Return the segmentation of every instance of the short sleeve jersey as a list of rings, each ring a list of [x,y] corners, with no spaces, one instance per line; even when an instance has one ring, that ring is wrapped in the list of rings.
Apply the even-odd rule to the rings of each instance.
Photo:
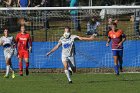
[[[32,47],[32,43],[31,39],[30,34],[27,33],[23,34],[22,33],[18,33],[16,37],[16,41],[18,50],[28,50],[28,43],[29,45],[29,42]]]
[[[60,38],[59,43],[63,44],[62,45],[62,56],[68,57],[71,56],[75,55],[75,49],[74,42],[76,38],[77,40],[78,36],[76,35],[71,35],[70,38],[67,39],[63,37]]]
[[[119,29],[115,32],[111,30],[108,34],[108,36],[112,41],[112,50],[122,50],[123,48],[123,43],[122,46],[118,47],[118,45],[122,40],[123,37],[126,37],[124,33],[123,35],[123,31]]]

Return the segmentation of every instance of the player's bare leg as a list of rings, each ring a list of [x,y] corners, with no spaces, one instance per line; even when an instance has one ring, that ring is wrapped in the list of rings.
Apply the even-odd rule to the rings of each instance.
[[[118,56],[113,56],[114,60],[114,66],[115,64],[114,68],[116,75],[119,75],[119,69],[118,60]]]
[[[29,74],[29,58],[26,58],[24,59],[26,63],[26,76],[30,75]]]
[[[10,67],[9,60],[10,59],[6,58],[6,72],[4,78],[9,78],[9,71]]]
[[[67,61],[63,61],[64,69],[64,71],[66,75],[69,82],[70,83],[72,83],[72,81],[70,77],[70,74],[68,69],[68,65]]]
[[[23,65],[22,60],[24,59],[20,58],[19,59],[19,75],[22,76],[23,76]]]
[[[12,72],[12,78],[15,78],[15,72],[12,66],[11,59],[10,57],[9,63],[11,72]]]
[[[4,77],[7,78],[9,77],[9,72],[11,69],[12,73],[12,78],[16,78],[15,77],[14,71],[11,65],[11,58],[7,58],[6,61],[6,73]]]

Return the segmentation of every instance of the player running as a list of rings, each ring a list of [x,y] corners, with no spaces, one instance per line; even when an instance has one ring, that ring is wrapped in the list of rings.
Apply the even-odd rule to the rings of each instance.
[[[12,73],[12,78],[16,78],[15,77],[14,71],[12,67],[11,59],[14,53],[14,45],[15,47],[14,38],[13,36],[9,36],[9,33],[8,28],[4,28],[4,37],[3,35],[0,39],[0,45],[2,45],[4,50],[4,55],[6,63],[6,73],[4,77],[5,78],[9,78],[9,72],[11,69]]]
[[[113,23],[111,27],[112,29],[113,30],[109,31],[108,36],[108,38],[106,46],[109,46],[110,41],[112,41],[112,51],[114,60],[114,64],[115,64],[114,68],[116,75],[119,75],[119,66],[120,68],[121,73],[123,70],[122,70],[123,56],[123,43],[126,39],[126,37],[122,30],[121,29],[117,29],[117,24],[115,23]]]
[[[30,34],[25,31],[25,26],[21,26],[20,29],[21,32],[18,33],[16,37],[17,48],[18,52],[19,64],[19,75],[22,76],[23,76],[23,62],[22,64],[23,58],[25,60],[26,64],[26,75],[29,75],[29,69],[28,71],[29,65],[29,52],[31,51],[32,47],[32,43],[31,39]],[[28,46],[29,44],[30,46],[31,47]]]
[[[71,35],[70,30],[70,28],[69,27],[65,27],[63,36],[61,37],[58,43],[51,51],[47,53],[47,57],[48,56],[55,51],[61,46],[62,46],[62,62],[64,67],[64,71],[68,79],[69,83],[72,83],[72,81],[70,77],[70,74],[72,74],[72,72],[76,72],[76,71],[75,56],[74,58],[75,54],[75,49],[74,42],[76,39],[83,40],[92,40],[96,39],[92,36],[89,38],[84,37],[80,37],[76,35]]]

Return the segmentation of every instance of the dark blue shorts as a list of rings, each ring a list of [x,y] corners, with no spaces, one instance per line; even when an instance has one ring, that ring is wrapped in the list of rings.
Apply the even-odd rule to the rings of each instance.
[[[112,50],[113,56],[118,56],[123,57],[123,50]]]

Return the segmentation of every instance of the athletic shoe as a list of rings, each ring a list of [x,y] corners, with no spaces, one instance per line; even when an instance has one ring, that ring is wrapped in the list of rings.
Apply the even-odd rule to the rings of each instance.
[[[69,81],[69,84],[72,84],[72,81]]]
[[[22,76],[23,76],[23,71],[19,71],[19,75]]]
[[[26,70],[26,76],[30,75],[29,74],[29,70],[27,68]]]
[[[4,78],[9,78],[9,76],[5,75],[4,74]]]
[[[13,80],[15,78],[15,74],[13,70],[12,75]]]

